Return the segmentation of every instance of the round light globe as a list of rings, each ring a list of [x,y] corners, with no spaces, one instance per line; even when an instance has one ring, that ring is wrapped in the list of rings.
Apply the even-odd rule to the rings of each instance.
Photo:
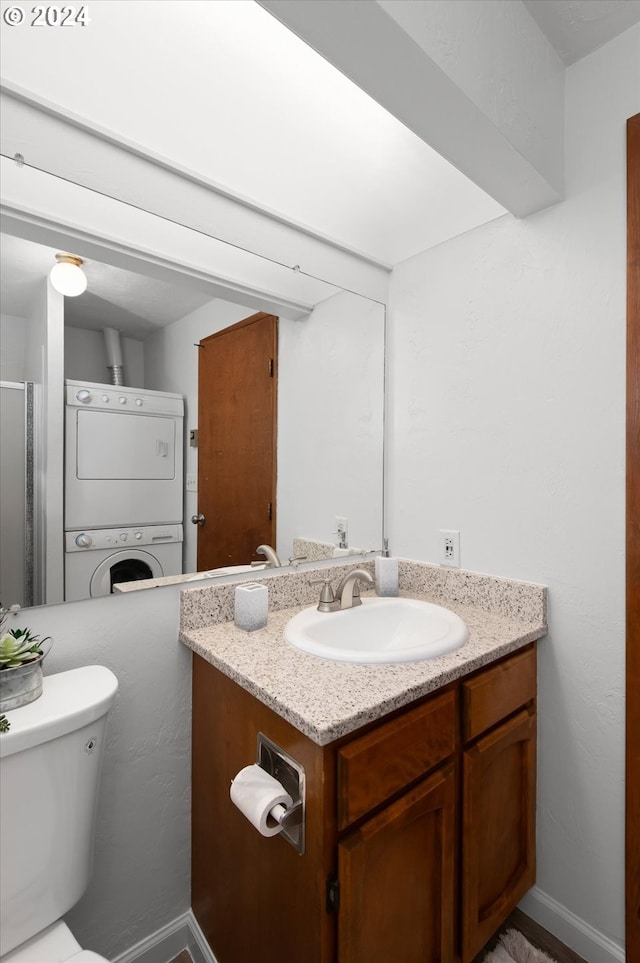
[[[87,289],[87,279],[84,273],[77,263],[61,261],[52,268],[49,276],[53,287],[60,293],[66,296],[73,297],[81,295]]]

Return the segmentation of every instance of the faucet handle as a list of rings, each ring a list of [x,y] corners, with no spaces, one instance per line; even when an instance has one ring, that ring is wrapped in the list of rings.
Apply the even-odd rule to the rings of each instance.
[[[322,578],[309,581],[309,585],[314,585],[321,584],[323,585],[318,606],[318,611],[331,611],[335,603],[335,598],[333,589],[330,578]]]
[[[327,578],[314,579],[309,582],[310,585],[322,584],[323,586],[321,593],[321,601],[330,602],[334,601],[334,594],[331,579],[327,577]]]

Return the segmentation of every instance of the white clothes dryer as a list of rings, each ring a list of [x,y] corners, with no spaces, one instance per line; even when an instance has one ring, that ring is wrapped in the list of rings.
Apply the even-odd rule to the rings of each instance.
[[[66,381],[65,443],[65,531],[78,531],[85,528],[98,529],[120,526],[141,526],[183,522],[183,430],[184,404],[182,395],[95,383]]]
[[[143,527],[72,531],[65,534],[65,601],[70,601],[110,595],[118,583],[182,574],[182,552],[183,530],[181,525],[160,525]]]

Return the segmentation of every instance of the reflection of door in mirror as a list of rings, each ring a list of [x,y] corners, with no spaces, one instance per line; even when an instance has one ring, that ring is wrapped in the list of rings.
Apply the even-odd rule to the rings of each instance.
[[[197,565],[199,571],[237,564],[246,564],[257,558],[256,548],[263,543],[275,545],[276,519],[277,317],[264,313],[258,313],[200,341],[198,405],[198,513],[204,517],[198,530]]]

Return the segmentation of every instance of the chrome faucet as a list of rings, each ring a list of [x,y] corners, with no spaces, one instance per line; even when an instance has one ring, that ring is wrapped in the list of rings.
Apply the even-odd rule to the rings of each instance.
[[[281,567],[282,564],[275,550],[269,545],[264,544],[257,547],[256,552],[258,554],[264,555],[267,559],[267,563],[266,567]]]
[[[374,580],[368,572],[362,569],[355,569],[343,576],[334,592],[329,578],[314,580],[309,584],[322,584],[323,586],[317,610],[324,612],[333,612],[352,608],[362,604],[358,584],[358,580],[374,584]]]
[[[374,584],[374,580],[370,573],[362,569],[356,569],[344,575],[339,583],[335,593],[335,597],[340,609],[347,609],[361,604],[360,593],[358,583],[359,580],[370,584]]]

